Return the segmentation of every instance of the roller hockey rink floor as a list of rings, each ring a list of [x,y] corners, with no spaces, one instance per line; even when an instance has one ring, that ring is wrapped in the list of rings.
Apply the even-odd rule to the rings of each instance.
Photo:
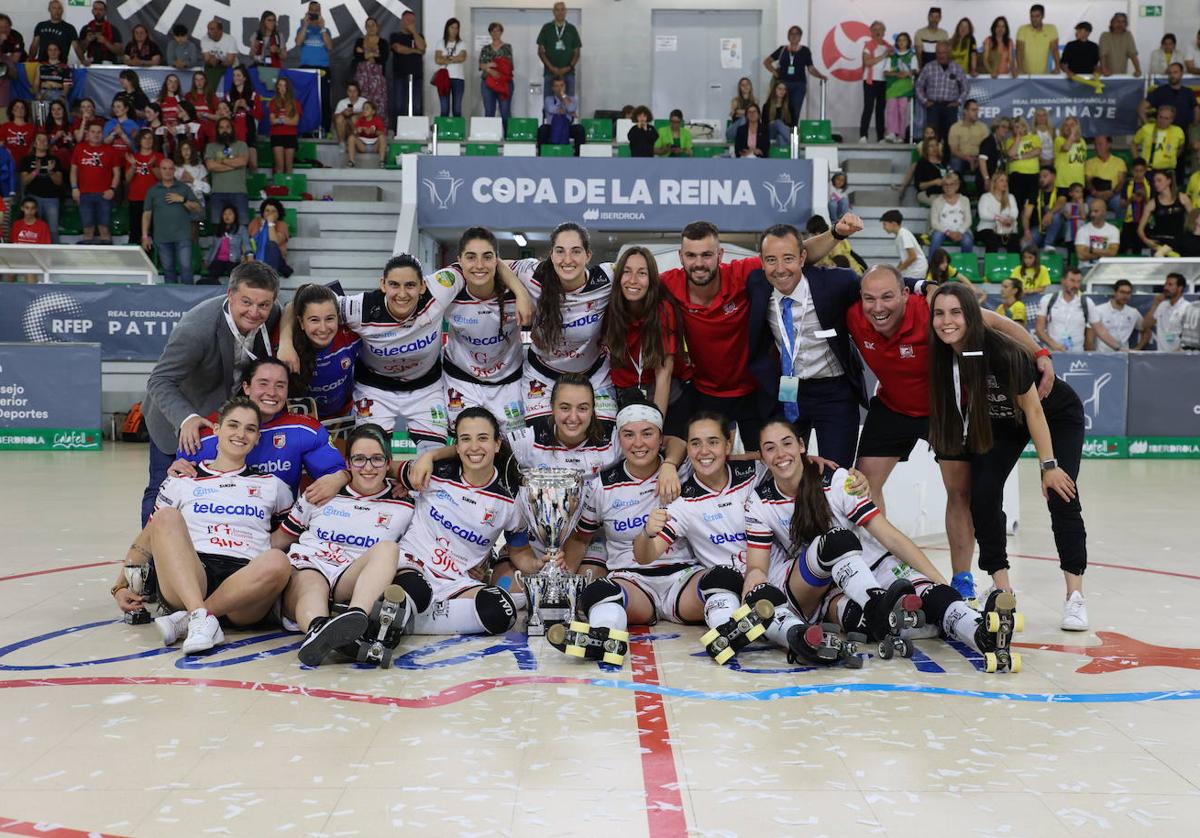
[[[938,640],[920,641],[914,660],[868,660],[860,671],[790,668],[780,650],[755,645],[730,668],[713,665],[698,644],[701,629],[663,624],[635,637],[632,665],[618,672],[566,658],[539,639],[408,637],[394,669],[379,672],[338,664],[303,671],[294,654],[299,637],[276,632],[230,633],[226,647],[197,659],[160,646],[153,626],[125,627],[107,592],[134,532],[146,457],[143,447],[117,446],[93,455],[5,454],[0,466],[3,539],[0,588],[0,834],[162,836],[653,836],[920,836],[1196,835],[1200,814],[1200,647],[1200,569],[1196,544],[1200,470],[1190,462],[1085,462],[1080,484],[1090,536],[1087,587],[1092,632],[1070,635],[1057,629],[1063,586],[1031,462],[1023,461],[1022,527],[1010,544],[1025,633],[1017,636],[1025,665],[1021,673],[986,675],[973,655]],[[949,561],[934,541],[929,552],[943,568]]]

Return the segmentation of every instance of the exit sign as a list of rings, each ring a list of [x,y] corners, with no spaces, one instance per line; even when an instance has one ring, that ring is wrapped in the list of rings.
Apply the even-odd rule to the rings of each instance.
[[[1141,17],[1163,17],[1163,5],[1141,5]]]

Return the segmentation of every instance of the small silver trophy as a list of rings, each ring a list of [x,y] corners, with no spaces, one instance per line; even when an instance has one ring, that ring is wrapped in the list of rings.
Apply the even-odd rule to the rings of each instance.
[[[123,569],[128,586],[132,593],[152,600],[156,593],[150,584],[150,564],[126,564]],[[136,625],[145,624],[151,622],[152,618],[148,610],[143,608],[136,611],[126,612],[123,619],[127,624]]]
[[[528,598],[528,636],[545,635],[547,624],[574,620],[576,603],[579,593],[590,578],[562,570],[556,562],[566,541],[574,531],[582,512],[583,474],[576,470],[564,468],[527,469],[518,496],[531,536],[544,547],[548,561],[540,572],[531,576],[517,572]]]

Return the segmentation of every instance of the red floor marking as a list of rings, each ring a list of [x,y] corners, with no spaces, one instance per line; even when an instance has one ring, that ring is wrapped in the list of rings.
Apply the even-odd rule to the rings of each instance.
[[[121,563],[122,560],[112,560],[86,564],[41,570],[0,577],[0,582],[54,573],[105,566],[117,563]]]
[[[1038,650],[1061,652],[1086,656],[1092,660],[1075,671],[1084,674],[1101,674],[1135,668],[1157,666],[1196,670],[1200,669],[1200,649],[1164,647],[1142,642],[1119,633],[1101,631],[1096,634],[1101,641],[1100,645],[1078,646],[1058,644],[1014,643],[1013,646]]]
[[[1088,567],[1100,567],[1181,578],[1196,580],[1200,580],[1200,575],[1195,575],[1177,572],[1107,563],[1088,560]],[[1059,558],[1026,554],[1007,554],[1011,557],[1059,563]],[[922,549],[949,552],[949,547],[931,546]]]
[[[118,838],[118,836],[91,831],[85,831],[62,827],[52,823],[38,823],[8,819],[0,817],[0,832],[8,834],[24,836],[36,836],[36,838]]]
[[[683,838],[688,832],[686,820],[662,696],[637,690],[635,696],[649,832],[651,838]],[[635,635],[648,633],[646,626],[632,629],[631,663],[634,683],[660,686],[653,643],[638,639]]]
[[[510,676],[466,682],[420,698],[412,699],[281,684],[225,679],[206,679],[126,676],[101,676],[31,679],[16,679],[0,682],[0,689],[15,688],[73,686],[125,686],[146,685],[208,687],[256,691],[395,707],[423,709],[446,706],[494,689],[515,685],[536,684],[593,684],[592,679],[557,676]]]

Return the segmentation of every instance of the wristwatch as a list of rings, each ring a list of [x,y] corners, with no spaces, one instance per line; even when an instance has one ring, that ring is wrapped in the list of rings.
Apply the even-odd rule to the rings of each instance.
[[[1058,468],[1058,463],[1056,459],[1053,458],[1041,461],[1040,466],[1041,473],[1044,473]]]

